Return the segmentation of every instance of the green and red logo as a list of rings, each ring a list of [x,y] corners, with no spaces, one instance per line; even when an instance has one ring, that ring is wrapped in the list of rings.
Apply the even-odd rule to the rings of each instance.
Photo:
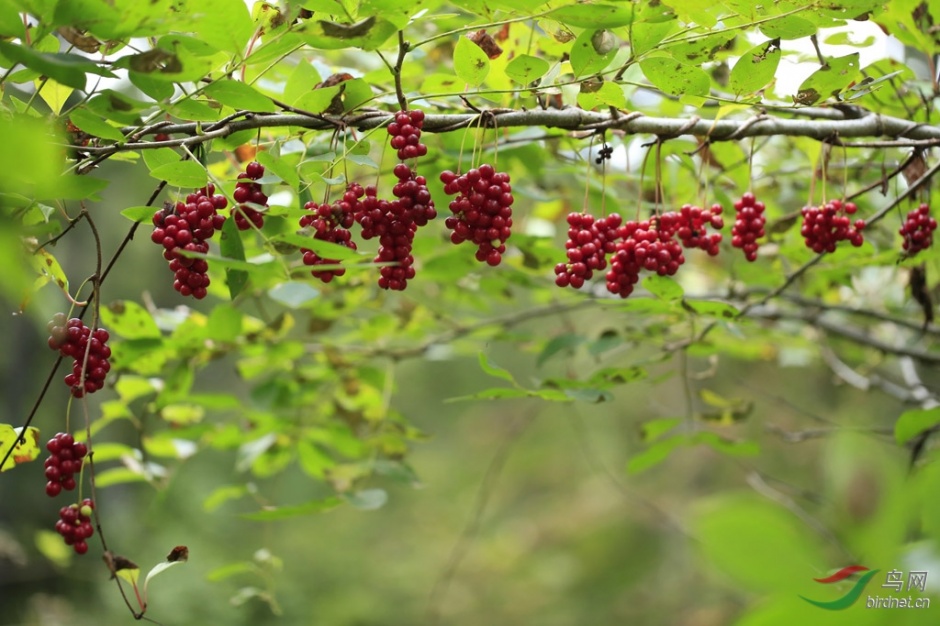
[[[804,600],[820,608],[828,610],[844,610],[856,602],[863,592],[866,585],[880,570],[870,570],[866,567],[859,565],[852,565],[843,568],[828,577],[814,579],[815,582],[826,584],[836,583],[844,580],[859,572],[867,572],[858,578],[853,587],[842,597],[832,601],[820,601],[800,596]]]

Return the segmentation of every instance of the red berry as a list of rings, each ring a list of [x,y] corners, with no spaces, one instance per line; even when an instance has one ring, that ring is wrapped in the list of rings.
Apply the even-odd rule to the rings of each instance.
[[[250,179],[256,180],[263,177],[265,170],[263,166],[259,163],[255,161],[249,163],[246,167],[245,172]]]

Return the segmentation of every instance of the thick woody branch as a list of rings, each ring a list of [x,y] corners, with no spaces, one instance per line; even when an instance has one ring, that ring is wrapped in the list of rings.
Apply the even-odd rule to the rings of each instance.
[[[427,132],[448,132],[472,126],[505,128],[538,126],[573,131],[594,131],[604,129],[616,129],[628,134],[654,135],[664,139],[687,135],[707,138],[711,141],[724,141],[763,136],[796,136],[836,142],[849,138],[890,137],[898,147],[911,146],[940,145],[940,127],[914,123],[904,119],[868,113],[858,117],[832,109],[812,110],[819,114],[809,120],[766,115],[741,120],[651,117],[639,114],[624,115],[569,108],[565,109],[531,110],[495,109],[481,113],[427,114],[422,129]],[[364,131],[380,127],[390,122],[393,114],[376,110],[366,110],[349,116],[243,113],[243,117],[213,124],[199,123],[163,124],[157,129],[124,128],[123,132],[134,139],[126,143],[107,146],[86,146],[75,148],[92,155],[104,155],[116,152],[182,145],[193,145],[246,130],[289,127],[311,130],[334,130],[340,126]],[[138,138],[157,133],[182,134],[188,137],[160,142],[143,142]],[[807,115],[807,110],[793,112]]]

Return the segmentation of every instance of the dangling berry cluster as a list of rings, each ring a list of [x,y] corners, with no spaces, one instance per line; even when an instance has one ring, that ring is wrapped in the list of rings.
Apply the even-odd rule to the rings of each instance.
[[[244,172],[239,173],[237,177],[239,181],[233,193],[233,199],[238,205],[231,210],[238,230],[248,230],[253,224],[257,229],[263,226],[264,214],[244,204],[249,202],[256,205],[267,207],[268,196],[264,193],[260,184],[255,182],[264,176],[264,167],[256,161],[248,163]]]
[[[66,545],[70,545],[77,554],[82,555],[88,551],[87,539],[93,536],[94,532],[91,517],[94,507],[92,499],[86,498],[79,504],[72,504],[61,508],[59,512],[60,519],[56,522],[55,529],[63,538]]]
[[[400,160],[404,160],[427,155],[427,146],[419,142],[422,130],[425,115],[423,110],[410,110],[408,111],[401,111],[396,114],[393,122],[388,125],[387,130],[391,137],[390,144],[393,149],[397,150],[397,154]]]
[[[215,194],[215,187],[210,184],[186,196],[185,202],[177,202],[174,207],[168,203],[167,207],[156,212],[152,219],[155,228],[151,235],[152,241],[164,247],[163,257],[169,262],[169,269],[174,272],[174,289],[184,296],[191,296],[202,300],[207,294],[206,288],[210,283],[207,260],[184,256],[179,250],[206,254],[209,249],[207,241],[221,228],[225,220],[217,211],[227,206],[227,199],[222,194]]]
[[[349,229],[354,224],[354,209],[363,190],[354,182],[344,194],[343,199],[332,204],[318,204],[312,201],[305,204],[304,209],[313,212],[300,218],[300,227],[310,227],[314,228],[313,239],[334,243],[355,250],[357,245],[352,241]],[[307,266],[336,265],[340,260],[320,257],[317,253],[309,249],[302,248],[303,262]],[[310,274],[328,284],[335,276],[342,276],[345,272],[344,267],[335,269],[313,270]]]
[[[844,203],[840,200],[833,200],[820,207],[812,206],[801,209],[803,223],[800,231],[807,247],[817,253],[834,252],[839,241],[848,240],[856,247],[861,246],[863,242],[863,236],[861,232],[865,225],[864,220],[859,219],[853,224],[849,216],[857,212],[857,206],[851,202]]]
[[[571,286],[576,289],[582,287],[585,281],[593,278],[593,272],[605,269],[607,265],[606,255],[615,252],[616,240],[622,238],[624,232],[621,217],[617,214],[612,214],[604,218],[596,219],[592,215],[584,213],[572,213],[567,216],[568,230],[568,239],[565,244],[568,262],[555,265],[556,285],[563,287]]]
[[[441,172],[440,179],[445,185],[445,193],[458,195],[448,206],[454,215],[445,219],[445,225],[452,230],[451,241],[456,244],[469,241],[478,246],[475,259],[491,266],[499,265],[506,250],[505,242],[511,236],[513,196],[511,192],[510,178],[507,173],[497,172],[490,164],[484,164],[459,176],[450,171]]]
[[[932,244],[932,235],[937,227],[937,221],[931,217],[928,203],[924,203],[908,214],[899,231],[903,239],[903,248],[909,256],[913,256],[922,250],[929,248]]]
[[[766,222],[764,203],[756,200],[755,194],[747,191],[734,205],[736,213],[735,221],[732,228],[732,246],[742,249],[748,262],[756,261],[759,245],[756,241],[765,235],[764,226]]]
[[[631,294],[642,270],[664,275],[674,275],[685,260],[680,243],[675,238],[681,229],[688,228],[686,240],[706,250],[717,249],[715,235],[694,235],[688,224],[696,224],[690,219],[694,214],[690,207],[685,213],[667,212],[657,217],[639,222],[629,221],[624,223],[618,213],[599,219],[584,213],[573,213],[568,216],[568,239],[565,245],[568,262],[555,265],[556,285],[580,288],[597,271],[607,268],[607,256],[611,255],[610,268],[605,275],[607,290],[624,298]],[[697,219],[702,220],[698,225],[702,231],[706,223],[713,226],[716,215],[711,211],[699,211]]]
[[[399,163],[394,169],[394,174],[398,180],[391,191],[396,200],[390,201],[378,198],[376,189],[373,185],[364,189],[356,183],[349,186],[347,192],[353,192],[357,200],[354,209],[355,220],[362,228],[363,239],[379,238],[380,246],[374,261],[385,264],[380,269],[378,284],[382,289],[405,290],[407,281],[415,277],[414,259],[411,253],[416,230],[436,217],[437,213],[424,177],[417,175],[407,164]]]
[[[641,268],[659,275],[674,275],[685,260],[681,245],[672,238],[677,232],[680,222],[680,216],[673,212],[667,212],[656,218],[635,223],[629,222],[625,225],[626,232],[623,243],[617,245],[617,251],[626,250]]]
[[[680,210],[676,234],[685,248],[697,248],[705,251],[711,256],[716,256],[719,252],[719,246],[723,236],[719,233],[707,233],[707,228],[721,229],[725,223],[721,217],[722,209],[721,205],[715,203],[708,209],[702,209],[697,206],[687,204],[682,206]]]
[[[48,326],[50,333],[47,343],[51,349],[58,350],[63,357],[71,357],[73,361],[72,372],[65,376],[64,381],[70,388],[73,396],[79,398],[88,393],[92,393],[102,388],[107,374],[110,369],[111,350],[106,344],[109,339],[109,332],[100,328],[92,332],[78,317],[67,320],[64,314],[58,312]],[[84,382],[82,384],[82,373],[83,363],[87,366],[85,370]]]
[[[406,164],[399,164],[393,169],[398,181],[391,192],[397,199],[388,203],[388,211],[386,215],[387,232],[379,237],[380,246],[375,261],[379,263],[394,263],[380,268],[379,286],[384,289],[397,290],[404,290],[408,280],[415,276],[414,259],[411,253],[415,234],[418,227],[423,226],[436,216],[436,210],[426,185],[425,177],[416,175]]]
[[[46,447],[51,455],[44,461],[45,475],[47,479],[46,492],[48,496],[55,497],[63,490],[70,491],[76,488],[75,474],[81,471],[83,460],[87,453],[87,446],[83,443],[74,441],[72,435],[65,433],[59,433],[47,442]]]

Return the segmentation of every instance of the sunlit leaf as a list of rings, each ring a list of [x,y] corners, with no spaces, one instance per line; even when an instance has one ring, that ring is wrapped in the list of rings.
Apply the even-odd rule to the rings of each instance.
[[[551,65],[547,61],[541,58],[526,54],[522,54],[515,57],[508,63],[504,70],[507,76],[515,82],[527,85],[537,80],[547,73]]]
[[[481,48],[465,37],[460,37],[454,50],[453,62],[456,75],[466,84],[474,87],[480,85],[486,78],[490,70],[490,60]]]
[[[0,471],[8,471],[21,464],[35,460],[44,448],[40,445],[38,428],[30,426],[24,431],[23,427],[14,427],[8,424],[0,424],[0,459],[6,456],[12,447],[12,452]]]

